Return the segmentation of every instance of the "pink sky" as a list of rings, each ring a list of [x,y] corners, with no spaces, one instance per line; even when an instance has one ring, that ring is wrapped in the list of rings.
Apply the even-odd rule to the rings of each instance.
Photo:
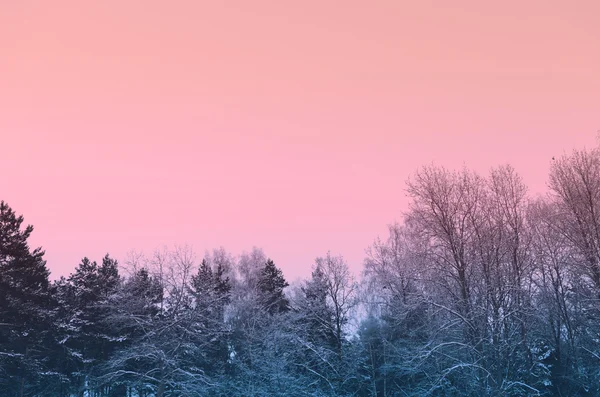
[[[149,251],[165,245],[190,243],[198,253],[221,245],[235,254],[258,245],[282,267],[288,279],[309,275],[314,258],[327,252],[344,255],[355,271],[360,270],[366,246],[406,209],[404,181],[418,166],[432,162],[450,167],[468,166],[485,173],[492,166],[510,162],[535,192],[543,192],[550,158],[572,148],[594,145],[600,122],[600,7],[599,1],[305,1],[257,0],[240,1],[72,0],[0,0],[0,196],[36,228],[31,243],[44,246],[53,277],[70,273],[84,255],[99,260],[107,251],[119,258],[132,249]]]

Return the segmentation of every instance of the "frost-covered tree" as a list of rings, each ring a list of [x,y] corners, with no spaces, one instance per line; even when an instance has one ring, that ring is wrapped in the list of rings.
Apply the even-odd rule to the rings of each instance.
[[[159,251],[148,261],[142,255],[131,256],[128,277],[120,278],[116,261],[106,256],[100,265],[84,258],[72,274],[49,285],[42,250],[30,250],[27,243],[31,230],[3,201],[0,205],[0,394],[11,396],[109,397],[250,396],[583,396],[600,394],[600,371],[600,147],[566,154],[551,163],[548,195],[532,200],[521,177],[508,165],[493,168],[484,176],[465,168],[455,171],[431,165],[418,169],[406,184],[410,203],[400,222],[390,225],[388,235],[367,249],[361,283],[356,283],[343,257],[329,254],[316,259],[311,276],[289,286],[283,271],[258,248],[236,257],[221,248],[206,254],[200,263],[189,246]]]
[[[225,309],[230,301],[231,286],[229,282],[229,278],[225,277],[222,264],[218,264],[214,272],[207,261],[203,260],[196,275],[192,277],[190,289],[194,300],[192,314],[196,336],[202,339],[201,343],[206,347],[200,356],[196,357],[196,364],[207,372],[216,377],[222,376],[228,361],[229,349],[229,329],[225,322]]]
[[[101,368],[101,380],[106,384],[120,384],[128,390],[134,390],[140,395],[161,397],[174,395],[203,396],[215,387],[212,354],[217,350],[215,337],[224,330],[220,321],[218,330],[211,316],[219,312],[222,302],[212,301],[216,294],[210,288],[209,282],[216,286],[215,279],[205,266],[194,277],[194,253],[188,248],[179,248],[172,251],[162,251],[149,266],[155,266],[152,270],[141,268],[127,281],[112,302],[113,310],[106,322],[119,333],[122,343]],[[210,275],[209,280],[204,280],[204,275]]]
[[[115,331],[106,325],[105,320],[111,313],[110,299],[120,286],[121,281],[118,271],[118,263],[107,254],[100,264],[85,257],[68,279],[59,281],[55,286],[56,296],[58,300],[60,316],[58,317],[56,327],[59,340],[64,355],[63,368],[67,373],[62,372],[70,381],[72,387],[80,394],[90,390],[99,391],[104,386],[96,381],[96,369],[108,358],[115,348],[114,335]]]
[[[357,303],[356,298],[357,286],[346,262],[342,256],[333,256],[328,252],[326,256],[317,258],[315,264],[324,285],[328,303],[331,309],[333,316],[333,330],[336,349],[339,355],[342,356],[346,329],[353,309]]]

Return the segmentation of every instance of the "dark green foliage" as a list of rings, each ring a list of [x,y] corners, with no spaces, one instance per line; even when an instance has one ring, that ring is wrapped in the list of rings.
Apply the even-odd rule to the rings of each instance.
[[[41,390],[46,379],[41,374],[46,372],[46,359],[48,352],[47,340],[50,327],[50,302],[48,272],[43,256],[44,252],[39,248],[31,250],[27,242],[33,230],[33,226],[22,227],[24,218],[18,215],[2,200],[0,206],[0,390],[18,396],[33,395]]]
[[[273,261],[269,259],[262,270],[258,282],[258,286],[260,297],[260,302],[264,308],[270,315],[284,313],[290,310],[290,306],[288,299],[285,297],[284,290],[289,285],[285,279],[281,270],[282,269],[277,268]]]
[[[225,369],[228,358],[228,345],[229,331],[226,326],[224,315],[226,305],[230,302],[230,294],[231,286],[228,278],[223,276],[222,266],[218,265],[214,272],[205,260],[203,260],[196,275],[192,277],[191,290],[194,300],[194,308],[192,312],[192,319],[196,336],[202,338],[202,344],[206,346],[202,355],[203,360],[196,363],[207,372],[221,374]]]
[[[53,359],[57,364],[56,370],[60,378],[61,388],[73,392],[82,392],[87,389],[101,389],[103,385],[95,381],[98,366],[110,356],[116,346],[114,329],[106,326],[105,320],[110,314],[109,301],[120,285],[121,281],[118,271],[118,263],[107,255],[99,265],[85,257],[71,276],[67,279],[62,278],[52,286],[55,307],[53,319],[54,324],[53,337],[55,345]]]

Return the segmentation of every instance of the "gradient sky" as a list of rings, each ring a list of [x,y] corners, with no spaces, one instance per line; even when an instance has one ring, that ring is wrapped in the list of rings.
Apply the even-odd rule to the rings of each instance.
[[[510,162],[536,193],[544,191],[550,158],[573,148],[594,145],[600,125],[600,1],[314,1],[248,0],[244,1],[68,0],[0,0],[0,196],[35,227],[31,244],[44,246],[52,278],[70,273],[84,255],[98,260],[106,251],[121,259],[131,249],[150,251],[164,245],[189,243],[201,256],[204,250],[222,245],[235,254],[258,245],[282,267],[288,279],[308,275],[314,258],[327,252],[344,255],[356,272],[361,268],[365,248],[406,210],[405,180],[418,166],[432,162],[450,167],[468,166],[484,173],[492,166]]]

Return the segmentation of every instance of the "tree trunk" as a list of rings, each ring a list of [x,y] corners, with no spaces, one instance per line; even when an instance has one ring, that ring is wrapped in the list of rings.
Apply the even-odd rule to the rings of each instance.
[[[159,386],[159,387],[157,391],[157,397],[164,397],[165,387],[164,381],[162,379]]]
[[[19,397],[24,397],[25,374],[25,368],[23,368],[21,376],[21,380],[19,390]],[[28,354],[28,348],[26,345],[25,350],[23,362],[25,366],[26,363]]]
[[[157,397],[164,397],[165,390],[164,371],[164,367],[162,363],[161,364],[161,368],[160,381],[156,396]]]

